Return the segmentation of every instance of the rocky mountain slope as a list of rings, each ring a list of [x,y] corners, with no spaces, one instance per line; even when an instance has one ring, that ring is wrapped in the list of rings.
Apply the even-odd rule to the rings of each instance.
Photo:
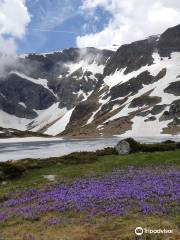
[[[102,136],[106,137],[116,135],[147,136],[156,136],[162,134],[176,134],[180,133],[180,25],[168,29],[163,34],[156,36],[152,36],[146,39],[122,46],[115,52],[107,50],[99,50],[94,48],[78,49],[74,48],[68,49],[58,52],[43,54],[32,54],[20,56],[16,65],[8,69],[6,76],[0,78],[0,126],[4,128],[9,128],[39,132],[51,135],[57,135],[69,137],[93,137]]]
[[[42,138],[49,137],[47,138],[51,137],[51,136],[38,132],[26,131],[22,131],[15,129],[8,128],[4,128],[0,127],[0,139],[3,138],[14,138],[19,137],[17,138],[32,137],[44,137]]]

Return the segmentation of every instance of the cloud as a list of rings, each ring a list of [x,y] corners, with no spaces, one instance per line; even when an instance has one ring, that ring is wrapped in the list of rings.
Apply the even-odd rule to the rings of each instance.
[[[24,0],[0,0],[0,34],[8,34],[14,37],[20,38],[24,36],[26,27],[27,25],[30,21],[30,17]]]
[[[0,75],[1,77],[5,73],[7,68],[11,66],[16,60],[16,51],[17,49],[16,40],[24,37],[26,32],[26,28],[28,24],[30,21],[30,15],[28,12],[26,5],[26,1],[24,0],[0,0]]]
[[[101,31],[94,33],[87,34],[83,36],[79,36],[75,39],[78,47],[82,47],[93,46],[99,48],[106,48],[113,49],[112,45],[116,44],[120,45],[144,38],[150,35],[158,34],[170,27],[180,23],[180,2],[177,0],[152,0],[150,1],[142,0],[95,0],[84,0],[80,8],[82,13],[94,17],[96,14],[96,9],[100,8],[104,10],[110,14],[109,22]]]
[[[6,72],[10,66],[14,65],[17,59],[16,52],[16,45],[14,41],[15,40],[11,38],[9,39],[4,39],[4,38],[0,36],[0,77],[6,75]]]

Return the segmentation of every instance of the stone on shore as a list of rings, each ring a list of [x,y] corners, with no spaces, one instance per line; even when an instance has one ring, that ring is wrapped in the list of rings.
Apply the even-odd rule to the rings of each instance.
[[[119,155],[125,155],[130,153],[130,145],[127,141],[123,140],[119,142],[118,142],[116,146],[115,147],[115,148]]]

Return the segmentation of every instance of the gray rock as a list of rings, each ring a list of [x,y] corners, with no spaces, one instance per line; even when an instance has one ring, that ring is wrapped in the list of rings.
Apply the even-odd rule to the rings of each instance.
[[[146,122],[158,120],[157,119],[155,116],[152,116],[144,120]]]
[[[142,107],[145,105],[147,106],[151,106],[156,104],[160,102],[161,100],[161,98],[159,97],[152,97],[147,95],[143,95],[137,98],[134,98],[131,103],[129,107],[131,108]]]
[[[170,120],[176,118],[180,118],[180,100],[177,100],[173,102],[170,107],[169,111],[164,111],[161,117],[160,116],[160,121],[165,121]]]
[[[180,94],[180,81],[176,81],[178,82],[173,82],[170,84],[169,85],[164,91],[165,93],[169,93],[175,95],[175,96],[179,96]]]
[[[133,71],[137,70],[143,66],[153,64],[153,59],[152,54],[156,48],[157,44],[157,38],[156,36],[143,40],[134,42],[130,44],[123,45],[113,54],[111,58],[108,62],[105,69],[104,73],[105,75],[109,75],[113,73],[118,69],[119,70],[125,68],[126,68],[125,73],[126,74],[127,74]]]
[[[171,53],[175,52],[179,52],[180,50],[180,25],[179,25],[172,27],[168,29],[162,34],[161,33],[160,39],[159,39],[157,48],[159,53],[161,57],[171,57]]]
[[[163,104],[165,105],[155,105],[150,112],[152,115],[156,115],[161,113],[166,107],[168,105]]]
[[[7,79],[3,81],[0,81],[0,109],[4,111],[9,114],[16,115],[14,116],[23,118],[32,119],[36,117],[37,117],[37,113],[33,110],[43,110],[48,108],[53,104],[57,102],[56,98],[52,92],[41,85],[32,82],[19,76],[14,73],[8,75]],[[26,107],[20,105],[19,102],[20,102],[24,103]]]
[[[180,119],[178,118],[174,118],[173,121],[168,124],[169,127],[175,127],[180,126]]]
[[[130,145],[127,141],[123,140],[119,142],[118,143],[115,147],[115,148],[119,155],[125,155],[130,153]]]

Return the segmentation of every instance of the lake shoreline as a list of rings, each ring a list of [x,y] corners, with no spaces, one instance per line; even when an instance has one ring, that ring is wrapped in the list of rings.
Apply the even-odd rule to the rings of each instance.
[[[42,159],[46,158],[63,156],[69,154],[73,152],[90,151],[95,151],[99,149],[102,149],[106,147],[113,147],[121,140],[125,137],[117,137],[112,138],[102,138],[80,139],[46,138],[33,138],[35,137],[27,138],[18,138],[0,139],[0,162],[11,160],[19,160],[29,158],[38,158]],[[180,141],[180,137],[166,137],[159,137],[139,137],[135,138],[138,142],[143,143],[157,143],[162,142],[166,140]]]

